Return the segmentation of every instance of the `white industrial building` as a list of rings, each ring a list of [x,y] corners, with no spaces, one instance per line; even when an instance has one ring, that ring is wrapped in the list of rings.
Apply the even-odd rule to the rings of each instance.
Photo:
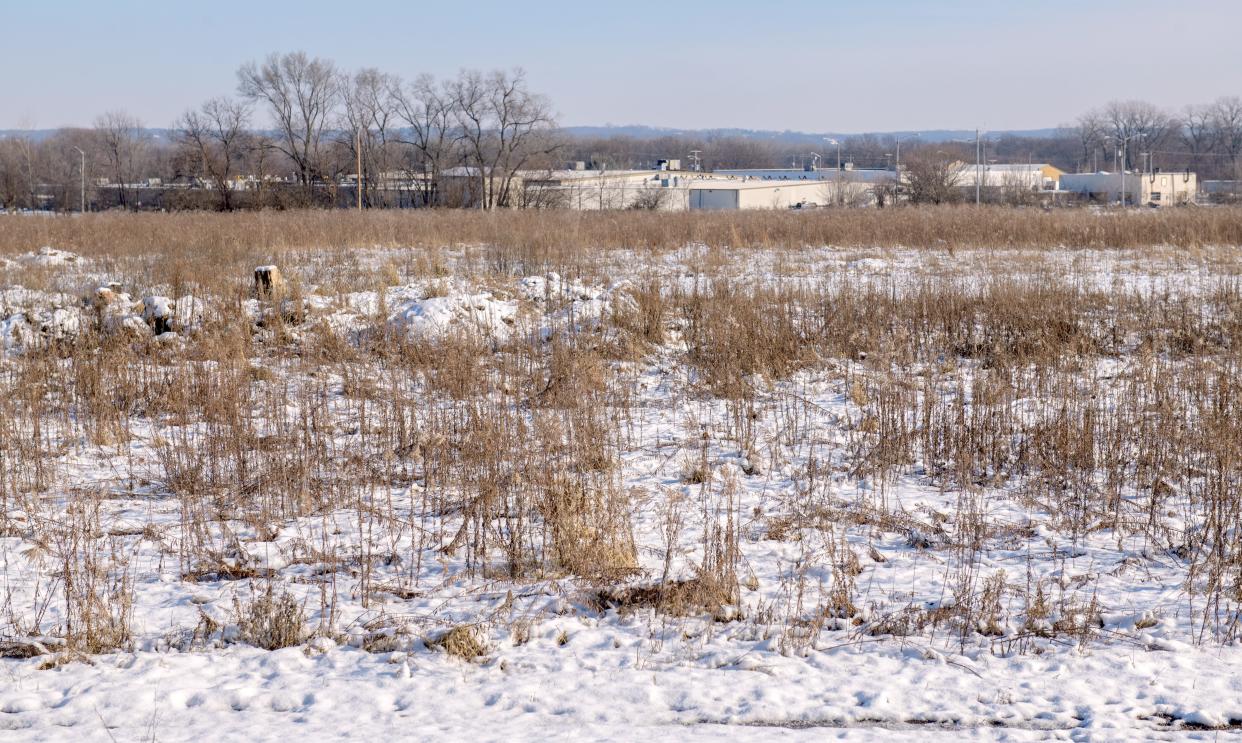
[[[807,208],[832,205],[838,201],[838,180],[765,180],[736,178],[706,178],[688,181],[686,208],[693,210],[785,209],[794,208]],[[856,205],[871,198],[871,187],[865,183],[841,179],[839,183],[841,202]]]
[[[675,209],[685,200],[678,195],[688,174],[665,169],[653,170],[589,170],[573,168],[546,172],[529,172],[522,175],[522,187],[532,194],[537,194],[549,204],[580,210],[633,208],[640,205],[650,208]]]
[[[839,171],[833,168],[803,169],[726,169],[714,171],[711,175],[715,177],[740,177],[768,181],[842,181],[873,183],[892,183],[895,171],[888,169],[862,169],[853,167],[851,163],[845,163]]]
[[[957,186],[974,188],[977,182],[983,189],[1002,189],[1032,191],[1053,191],[1058,189],[1060,179],[1065,173],[1049,163],[991,163],[979,165],[971,163],[962,163],[958,168]]]
[[[685,208],[684,181],[689,174],[665,170],[588,170],[581,166],[562,169],[518,171],[510,185],[510,207],[553,207],[580,210],[623,209],[637,207],[672,209]],[[478,172],[476,168],[460,166],[443,171],[438,189],[445,194],[454,194],[457,200],[469,203],[477,186]]]
[[[1122,203],[1130,205],[1155,206],[1182,205],[1196,202],[1198,195],[1198,183],[1196,174],[1191,172],[1113,173],[1112,172],[1065,174],[1060,179],[1061,190],[1082,195],[1090,200],[1102,203]],[[1122,198],[1123,189],[1126,197]]]
[[[623,170],[587,169],[579,163],[563,169],[519,171],[510,187],[510,207],[551,207],[588,210],[642,208],[672,211],[691,210],[773,209],[808,208],[841,204],[857,206],[873,203],[875,184],[892,184],[892,171],[748,171],[708,173],[678,170],[679,160],[666,160],[655,170]],[[437,188],[440,193],[463,203],[470,203],[472,192],[477,189],[478,170],[471,167],[454,167],[442,172]]]

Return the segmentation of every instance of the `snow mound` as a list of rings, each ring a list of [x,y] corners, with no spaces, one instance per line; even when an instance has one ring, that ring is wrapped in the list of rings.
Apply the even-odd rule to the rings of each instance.
[[[498,340],[509,337],[515,322],[518,306],[517,301],[496,299],[490,292],[473,294],[456,294],[398,302],[394,306],[388,320],[391,325],[414,336],[438,336],[459,330],[475,333]]]
[[[17,257],[17,263],[34,266],[53,267],[75,264],[82,261],[81,256],[71,252],[57,249],[49,246],[45,246],[36,251],[28,252]]]
[[[0,317],[0,344],[6,353],[39,346],[48,341],[64,340],[76,336],[81,330],[81,314],[74,308],[44,308],[19,312]]]
[[[437,337],[452,333],[462,333],[501,342],[519,336],[545,342],[558,332],[595,332],[602,329],[604,317],[615,310],[637,307],[628,290],[631,284],[622,281],[605,288],[564,279],[555,272],[542,276],[530,276],[519,279],[512,291],[503,286],[494,292],[460,282],[432,286],[416,283],[387,288],[382,295],[374,291],[355,292],[332,298],[312,294],[306,297],[305,306],[334,333],[356,339],[375,329],[378,317],[389,327],[412,337]]]
[[[48,292],[17,287],[0,290],[0,346],[6,354],[42,346],[45,342],[66,340],[76,337],[97,320],[99,328],[105,333],[117,333],[139,338],[191,331],[201,326],[206,313],[204,300],[189,296],[173,299],[158,295],[149,295],[138,301],[122,290],[117,283],[96,288],[93,296],[83,299],[68,294]]]
[[[99,314],[101,328],[108,333],[131,333],[139,336],[147,331],[147,326],[141,314],[143,307],[142,303],[135,300],[128,293],[121,291],[118,285],[113,284],[97,288],[95,293],[94,305]]]
[[[205,302],[201,299],[187,295],[174,299],[159,295],[150,295],[143,298],[140,304],[142,321],[152,329],[157,336],[170,332],[181,333],[196,330],[202,326],[207,310]]]
[[[629,309],[637,306],[627,290],[631,284],[627,281],[620,281],[608,287],[590,286],[574,281],[567,281],[554,272],[542,277],[534,276],[523,278],[519,283],[519,292],[544,310],[545,322],[540,329],[541,338],[546,341],[558,330],[574,332],[597,331],[602,328],[602,319],[616,309]]]
[[[155,295],[156,296],[148,296],[143,298],[143,318],[149,322],[155,320],[165,320],[171,318],[173,314],[174,301],[167,297]]]
[[[181,333],[199,329],[204,324],[208,308],[204,300],[190,295],[175,298],[172,313],[174,320],[174,328]]]
[[[603,290],[599,287],[591,287],[576,281],[563,279],[557,272],[551,272],[543,276],[529,276],[519,280],[519,293],[525,299],[536,302],[551,302],[571,300],[588,300],[598,297]]]
[[[48,341],[63,340],[77,335],[80,331],[83,320],[79,303],[74,297],[66,294],[45,292],[17,287],[0,290],[0,347],[6,353],[37,347]]]

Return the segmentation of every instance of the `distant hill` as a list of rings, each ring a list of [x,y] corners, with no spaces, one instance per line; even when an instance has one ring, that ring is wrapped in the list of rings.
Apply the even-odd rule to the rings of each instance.
[[[652,139],[669,136],[687,137],[707,139],[727,137],[737,137],[793,144],[820,143],[825,137],[842,139],[867,134],[880,137],[899,135],[905,137],[917,132],[921,140],[931,142],[942,142],[958,140],[974,140],[975,130],[909,130],[855,133],[829,132],[818,133],[793,131],[756,130],[736,128],[708,129],[681,129],[640,125],[624,125],[620,126],[569,126],[562,129],[568,133],[582,137],[602,137],[625,136],[637,139]],[[1055,127],[1021,130],[989,131],[989,139],[1004,136],[1043,138],[1055,136],[1058,131]]]
[[[35,129],[31,130],[15,129],[0,129],[0,139],[15,137],[27,137],[34,141],[42,141],[55,135],[61,129]],[[142,132],[151,139],[160,140],[167,140],[173,137],[173,130],[165,128],[145,128]],[[88,127],[66,127],[70,128],[90,128]]]
[[[735,128],[705,129],[681,129],[640,125],[617,126],[563,126],[563,131],[579,137],[608,137],[625,136],[641,140],[647,140],[670,136],[706,139],[735,137],[791,144],[805,144],[822,143],[825,137],[844,139],[865,134],[881,137],[897,135],[908,136],[917,132],[923,142],[942,142],[960,140],[974,140],[974,130],[911,130],[857,133],[828,132],[822,133],[792,131],[758,130]],[[999,136],[1046,138],[1054,136],[1059,131],[1055,128],[994,131],[988,133],[989,138],[995,139]],[[9,129],[0,131],[0,139],[21,136],[40,141],[56,134],[56,129],[41,129],[31,130]],[[144,132],[153,139],[167,140],[172,138],[174,131],[164,128],[147,128]]]

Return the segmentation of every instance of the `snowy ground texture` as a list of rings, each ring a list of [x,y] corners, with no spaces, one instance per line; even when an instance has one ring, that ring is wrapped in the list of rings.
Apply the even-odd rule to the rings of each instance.
[[[596,418],[519,398],[494,373],[485,389],[448,393],[433,373],[398,376],[391,362],[363,353],[310,369],[301,344],[453,350],[464,344],[483,356],[538,357],[567,335],[610,339],[616,317],[638,312],[638,290],[654,282],[681,297],[726,280],[753,290],[845,281],[910,293],[938,282],[986,283],[1002,275],[1140,297],[1191,298],[1236,286],[1240,262],[1231,250],[1106,252],[751,251],[726,257],[693,246],[665,256],[601,256],[589,272],[545,265],[481,272],[467,250],[444,250],[434,271],[416,270],[409,252],[378,250],[355,257],[368,272],[392,274],[385,289],[328,285],[334,268],[308,253],[283,265],[297,289],[243,299],[141,282],[120,265],[52,249],[5,257],[0,265],[0,377],[11,392],[39,369],[54,378],[85,373],[48,349],[123,338],[145,384],[180,384],[193,367],[210,376],[217,361],[196,361],[199,339],[236,319],[251,336],[245,398],[253,413],[249,455],[213,452],[228,424],[133,406],[103,434],[81,422],[85,407],[29,431],[22,400],[4,407],[0,531],[0,741],[327,739],[552,740],[717,739],[1219,740],[1242,733],[1242,647],[1228,596],[1207,615],[1194,551],[1167,535],[1192,535],[1207,523],[1181,482],[1152,485],[1163,499],[1122,487],[1117,513],[1161,524],[1076,528],[1074,517],[1037,496],[1036,473],[1010,473],[961,488],[917,456],[877,471],[860,465],[884,429],[880,375],[864,353],[805,364],[780,378],[747,378],[747,405],[719,398],[685,360],[690,321],[669,310],[658,343],[627,355],[609,355]],[[434,477],[433,461],[486,442],[465,437],[437,449],[437,431],[458,432],[472,400],[522,428],[496,477],[529,477],[550,426],[613,425],[593,441],[616,462],[593,473],[564,470],[610,495],[571,543],[618,550],[610,577],[575,575],[572,558],[552,555],[546,506],[475,511],[468,482]],[[265,479],[230,468],[272,465],[259,451],[292,456],[317,445],[306,480],[341,495],[267,504]],[[272,589],[291,597],[306,629],[290,646],[268,651],[244,642],[247,613]],[[709,568],[734,580],[725,602],[667,610],[622,598],[624,589],[699,580]],[[1122,395],[1133,367],[1130,353],[1086,359],[1069,373]],[[82,652],[68,636],[71,623],[119,617],[126,627],[119,647]],[[397,416],[359,389],[370,385],[383,397],[408,397],[411,448],[376,448]],[[1009,406],[1034,430],[1055,403],[1027,396]],[[912,388],[971,397],[925,369]],[[105,607],[71,606],[71,574]],[[478,651],[448,653],[446,637],[462,627]],[[530,549],[516,569],[503,550],[508,537]],[[593,375],[573,365],[567,379]]]

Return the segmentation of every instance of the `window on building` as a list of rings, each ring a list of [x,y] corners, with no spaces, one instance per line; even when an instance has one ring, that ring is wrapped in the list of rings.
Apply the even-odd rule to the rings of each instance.
[[[1162,194],[1159,192],[1153,192],[1150,199],[1154,202],[1160,202]]]

